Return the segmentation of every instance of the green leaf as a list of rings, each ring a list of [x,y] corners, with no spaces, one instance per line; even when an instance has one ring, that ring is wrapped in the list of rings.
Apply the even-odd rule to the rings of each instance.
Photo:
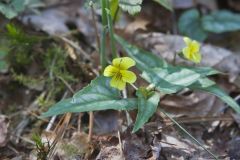
[[[189,89],[204,91],[211,93],[217,96],[218,97],[227,104],[234,110],[238,113],[240,113],[240,106],[236,103],[234,99],[230,97],[227,93],[218,87],[215,83],[216,82],[214,82],[207,78],[203,78],[205,79],[198,79],[200,80],[188,87],[191,88]]]
[[[149,69],[143,72],[142,77],[147,81],[152,84],[154,84],[157,89],[161,92],[168,94],[174,93],[192,84],[198,80],[201,76],[199,73],[195,72],[192,70],[186,68],[176,67],[173,67],[169,68],[159,68]]]
[[[119,6],[123,11],[127,11],[129,14],[133,15],[140,12],[141,10],[141,8],[142,0],[130,0],[132,1],[126,0],[119,0]]]
[[[116,18],[114,17],[117,16],[119,1],[120,0],[111,0],[110,3],[110,11],[112,19]]]
[[[42,117],[47,117],[49,116],[61,114],[69,112],[84,112],[100,110],[114,109],[115,110],[129,110],[136,109],[137,103],[136,99],[132,98],[124,99],[122,99],[118,90],[114,88],[110,87],[109,80],[108,78],[101,76],[94,80],[86,87],[81,90],[74,95],[73,98],[66,99],[62,101],[59,102],[53,106],[45,113],[43,113]]]
[[[139,70],[143,71],[148,69],[151,68],[159,67],[160,68],[165,67],[168,65],[166,61],[155,55],[150,52],[145,51],[133,45],[132,45],[126,41],[122,38],[116,35],[114,37],[127,53],[128,55],[136,61],[136,65]]]
[[[156,92],[152,93],[147,93],[147,94],[151,94],[146,96],[146,91],[147,92],[150,92],[145,90],[147,89],[141,88],[136,93],[138,98],[137,103],[138,101],[138,112],[135,124],[134,125],[133,132],[135,132],[143,126],[152,116],[156,111],[160,98],[160,94]]]
[[[200,41],[202,41],[206,39],[208,35],[208,33],[203,29],[202,24],[201,18],[199,13],[198,10],[194,9],[190,9],[192,10],[185,11],[181,16],[178,23],[178,26],[180,33],[193,39]]]
[[[12,0],[11,5],[15,10],[16,12],[20,12],[24,11],[26,4],[26,0]]]
[[[221,74],[221,72],[217,70],[213,69],[215,68],[207,67],[184,67],[198,73],[202,75],[200,76],[208,76],[212,75]]]
[[[153,0],[158,3],[167,9],[171,11],[173,11],[173,8],[171,3],[170,0]]]
[[[17,10],[16,12],[14,9],[7,5],[1,2],[0,3],[0,11],[6,18],[11,19],[17,16],[18,12],[17,14]]]
[[[7,61],[4,59],[7,54],[8,53],[0,50],[0,73],[4,73],[7,72],[9,66],[8,65]]]
[[[240,30],[240,14],[236,14],[229,11],[223,10],[219,11],[217,11],[212,13],[212,14],[205,16],[204,16],[202,20],[203,28],[207,31],[215,33],[221,33],[225,32],[234,31]]]
[[[9,2],[7,3],[0,2],[0,13],[2,13],[6,18],[11,19],[15,17],[20,13],[22,12],[27,8],[33,8],[41,6],[43,6],[43,3],[40,2],[40,0],[9,0]]]
[[[139,48],[129,43],[122,38],[117,35],[114,36],[114,37],[127,53],[128,55],[136,61],[136,65],[138,69],[142,71],[154,68],[166,68],[170,67],[173,68],[175,67],[169,64],[163,59],[156,55],[152,53]],[[202,75],[200,76],[207,76],[217,74],[221,73],[220,72],[210,67],[181,67],[183,68],[190,69]]]

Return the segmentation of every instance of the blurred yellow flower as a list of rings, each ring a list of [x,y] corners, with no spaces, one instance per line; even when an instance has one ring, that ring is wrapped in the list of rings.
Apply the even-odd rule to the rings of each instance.
[[[186,47],[182,49],[182,52],[185,58],[195,63],[200,63],[201,59],[202,59],[201,55],[199,51],[200,49],[200,45],[197,41],[193,40],[189,39],[191,38],[185,37],[184,36],[184,41],[186,45]]]
[[[116,88],[120,90],[122,90],[126,87],[126,83],[130,83],[131,84],[135,82],[137,78],[136,79],[136,75],[132,72],[127,70],[128,69],[136,64],[134,60],[128,57],[120,57],[122,58],[117,58],[113,59],[112,64],[112,65],[107,66],[104,71],[104,76],[108,77],[112,77],[111,81],[110,82],[110,86]]]

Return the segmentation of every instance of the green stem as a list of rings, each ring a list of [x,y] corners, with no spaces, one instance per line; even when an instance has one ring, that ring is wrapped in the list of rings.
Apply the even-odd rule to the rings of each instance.
[[[101,70],[103,73],[104,68],[105,68],[107,63],[106,58],[106,28],[104,27],[102,32],[101,39],[100,55]]]
[[[161,109],[160,109],[163,114],[164,114],[176,125],[186,134],[192,139],[199,145],[215,159],[218,160],[217,156],[215,155],[205,147],[196,139],[186,130],[176,121],[167,113],[163,110]]]
[[[101,0],[102,10],[101,8],[102,14],[102,31],[101,40],[100,53],[100,57],[101,69],[103,73],[104,68],[105,68],[107,63],[106,58],[106,35],[107,19],[107,14],[105,9],[107,6],[107,1],[109,0]]]
[[[109,1],[107,4],[107,8],[105,9],[107,14],[108,26],[110,36],[110,40],[112,55],[113,58],[116,58],[117,57],[117,53],[115,45],[114,33],[113,29],[113,25],[112,18],[110,12]]]
[[[105,9],[106,7],[107,9],[107,1],[109,0],[101,0],[101,5],[102,9],[101,7],[102,15],[102,24],[103,26],[107,26],[107,15]]]

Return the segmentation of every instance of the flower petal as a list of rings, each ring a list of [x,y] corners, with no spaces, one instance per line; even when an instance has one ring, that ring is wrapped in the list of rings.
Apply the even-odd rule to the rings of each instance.
[[[191,46],[191,52],[197,53],[198,51],[199,53],[200,45],[197,41],[193,40],[195,41],[192,41]]]
[[[134,60],[128,57],[123,57],[119,58],[115,58],[113,61],[113,66],[122,70],[125,70],[135,65],[136,64]]]
[[[123,90],[125,88],[126,84],[126,82],[122,81],[122,78],[117,75],[116,75],[111,79],[110,84],[110,86],[116,88],[120,90]]]
[[[198,63],[200,63],[202,58],[200,52],[199,54],[198,52],[194,54],[192,58],[193,62]]]
[[[187,37],[184,37],[183,39],[187,46],[189,46],[191,43],[191,39]]]
[[[135,82],[137,78],[135,74],[136,73],[134,73],[130,71],[125,70],[121,70],[120,72],[122,76],[122,79],[124,82],[133,83]]]
[[[183,48],[182,52],[184,56],[186,59],[190,59],[191,56],[190,49],[189,47],[184,47],[186,48]]]
[[[119,71],[119,69],[111,65],[107,66],[104,70],[104,71],[103,75],[107,77],[111,77],[118,73]]]

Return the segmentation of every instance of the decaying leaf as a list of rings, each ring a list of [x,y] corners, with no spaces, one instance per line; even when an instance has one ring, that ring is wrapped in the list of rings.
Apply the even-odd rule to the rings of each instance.
[[[0,115],[0,147],[4,147],[6,144],[8,140],[7,135],[8,137],[8,133],[9,121],[7,117],[8,116],[2,115]]]
[[[121,150],[119,145],[115,146],[111,146],[102,148],[100,152],[96,158],[96,160],[103,160],[101,159],[108,160],[120,160],[124,159],[122,155]]]
[[[221,115],[221,114],[224,110],[226,107],[223,102],[216,97],[217,96],[207,94],[202,92],[192,92],[191,94],[187,95],[172,95],[165,98],[161,101],[161,106],[165,108],[168,112],[179,115],[186,115],[189,117],[195,117],[211,115],[212,116]]]
[[[127,25],[127,26],[125,30],[126,33],[129,34],[133,34],[135,31],[140,30],[144,30],[148,29],[145,27],[150,23],[147,19],[141,18],[136,18],[134,21]]]

